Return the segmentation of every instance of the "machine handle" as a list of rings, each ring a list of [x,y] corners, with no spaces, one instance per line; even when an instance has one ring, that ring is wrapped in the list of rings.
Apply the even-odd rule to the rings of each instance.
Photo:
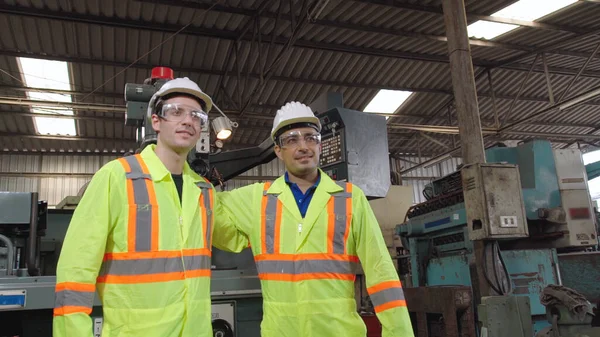
[[[30,225],[29,236],[27,246],[27,264],[28,274],[31,276],[39,276],[39,271],[36,265],[37,239],[38,215],[38,193],[34,191],[31,195],[31,204]]]
[[[4,242],[7,247],[7,276],[12,276],[14,273],[14,267],[15,261],[14,256],[15,258],[14,248],[13,244],[9,238],[1,234],[0,235],[0,241]]]

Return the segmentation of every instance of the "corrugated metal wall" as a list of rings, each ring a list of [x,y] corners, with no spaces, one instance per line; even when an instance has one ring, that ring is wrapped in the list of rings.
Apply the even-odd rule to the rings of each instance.
[[[53,206],[59,203],[64,197],[77,195],[81,187],[90,180],[93,174],[103,165],[116,157],[115,155],[82,156],[74,155],[37,154],[17,155],[0,154],[0,191],[25,192],[38,192],[40,199],[47,201],[49,206]]]
[[[77,195],[82,186],[89,181],[95,172],[102,166],[117,157],[116,155],[103,155],[95,156],[91,155],[81,156],[76,155],[34,154],[21,155],[7,154],[0,154],[0,191],[23,192],[39,192],[41,200],[46,200],[49,206],[55,206],[66,197]],[[284,174],[285,168],[278,158],[271,162],[257,167],[242,174],[241,176],[253,177],[247,180],[239,178],[227,182],[226,191],[259,181],[256,177],[274,177]]]
[[[48,201],[48,206],[54,206],[66,197],[77,195],[82,186],[89,181],[94,173],[102,166],[117,156],[115,155],[91,155],[79,156],[75,154],[71,155],[39,154],[16,155],[12,154],[0,154],[0,191],[27,192],[40,192],[40,199]],[[402,185],[413,186],[414,194],[413,199],[415,203],[423,202],[422,190],[431,179],[452,173],[461,162],[460,158],[453,158],[426,168],[418,168],[402,177]],[[285,167],[281,161],[276,159],[269,163],[261,165],[244,173],[239,177],[227,182],[226,191],[264,180],[269,180],[285,173]],[[427,160],[428,158],[407,157],[391,161],[392,170],[398,172],[407,169]],[[249,179],[242,179],[245,175]]]
[[[422,194],[425,185],[435,178],[438,178],[449,174],[455,172],[457,168],[462,162],[461,158],[451,158],[428,167],[419,168],[409,172],[402,177],[402,185],[407,186],[413,186],[413,202],[416,203],[424,202],[425,198]],[[426,157],[402,157],[393,160],[391,164],[392,170],[398,172],[411,168],[430,159]]]

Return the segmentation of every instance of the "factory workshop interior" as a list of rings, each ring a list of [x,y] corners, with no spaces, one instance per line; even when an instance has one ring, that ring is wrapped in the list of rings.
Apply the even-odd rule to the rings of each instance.
[[[185,158],[191,169],[214,185],[215,205],[222,193],[287,177],[285,162],[279,159],[281,139],[272,137],[276,114],[292,101],[306,105],[320,123],[320,136],[305,137],[303,145],[318,139],[318,170],[346,188],[353,201],[352,185],[361,190],[372,213],[376,237],[365,245],[365,255],[393,264],[393,283],[401,284],[393,305],[381,304],[383,291],[375,291],[365,262],[344,282],[351,282],[352,321],[362,333],[312,333],[304,336],[463,337],[600,337],[600,255],[598,239],[600,178],[600,0],[102,0],[7,0],[0,2],[0,337],[52,337],[53,322],[74,313],[54,309],[69,297],[57,297],[66,284],[57,284],[57,262],[78,257],[60,255],[67,231],[93,176],[112,162],[131,163],[143,149],[157,145],[151,100],[174,79],[189,78],[212,102],[196,142]],[[274,337],[264,330],[264,292],[281,286],[258,271],[252,244],[238,253],[212,247],[209,264],[210,328],[214,337]],[[85,336],[109,337],[107,315],[92,284]],[[279,336],[302,336],[291,327],[278,326]],[[307,297],[318,297],[327,280],[308,280],[322,286]],[[204,332],[187,331],[169,336],[207,336]],[[393,333],[392,325],[403,325],[406,333]],[[344,225],[336,213],[322,215]],[[202,221],[218,214],[209,208]],[[342,200],[331,196],[331,210]],[[279,223],[266,215],[265,225]]]

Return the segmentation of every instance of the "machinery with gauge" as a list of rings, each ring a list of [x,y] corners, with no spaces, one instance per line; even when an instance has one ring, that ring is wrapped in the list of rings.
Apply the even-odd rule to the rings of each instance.
[[[572,258],[572,254],[595,250],[598,244],[596,222],[587,184],[588,180],[580,151],[571,149],[553,149],[549,141],[535,140],[512,147],[500,145],[486,149],[487,163],[462,167],[456,172],[433,181],[424,187],[423,194],[427,200],[410,208],[403,223],[396,227],[396,234],[400,236],[404,246],[411,253],[401,258],[409,260],[399,265],[408,266],[399,272],[411,287],[472,286],[471,262],[476,251],[472,240],[484,240],[484,275],[493,290],[500,296],[481,299],[479,316],[481,325],[491,324],[502,308],[509,306],[524,306],[529,309],[527,320],[532,324],[532,334],[538,333],[551,324],[546,317],[546,307],[539,298],[546,286],[563,284],[570,287],[589,291],[590,278],[586,282],[572,280],[572,275],[562,276],[561,270],[574,270],[575,266],[583,266],[600,259],[598,252],[586,253],[585,259]],[[581,273],[581,278],[596,277],[597,273]],[[514,296],[525,298],[525,302],[512,300]],[[600,294],[597,290],[590,300],[595,300]]]

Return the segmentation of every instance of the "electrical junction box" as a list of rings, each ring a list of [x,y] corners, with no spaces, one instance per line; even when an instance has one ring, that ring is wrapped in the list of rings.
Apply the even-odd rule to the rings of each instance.
[[[529,236],[518,169],[516,165],[477,163],[464,166],[461,170],[465,206],[470,240],[497,239],[505,239],[527,237]]]
[[[594,211],[588,185],[588,179],[581,152],[580,150],[572,149],[553,150],[561,201],[561,205],[564,216],[563,221],[553,223],[546,228],[549,231],[566,233],[564,235],[553,242],[554,248],[592,246],[597,244],[597,231]]]
[[[212,310],[212,318],[213,336],[218,337],[236,337],[235,326],[235,302],[213,302],[211,306]]]
[[[493,337],[498,337],[513,336],[517,337],[524,336],[533,336],[533,326],[531,317],[530,298],[526,296],[493,296],[489,297],[483,297],[480,304],[477,309],[478,319],[480,323],[481,331],[480,336]]]

